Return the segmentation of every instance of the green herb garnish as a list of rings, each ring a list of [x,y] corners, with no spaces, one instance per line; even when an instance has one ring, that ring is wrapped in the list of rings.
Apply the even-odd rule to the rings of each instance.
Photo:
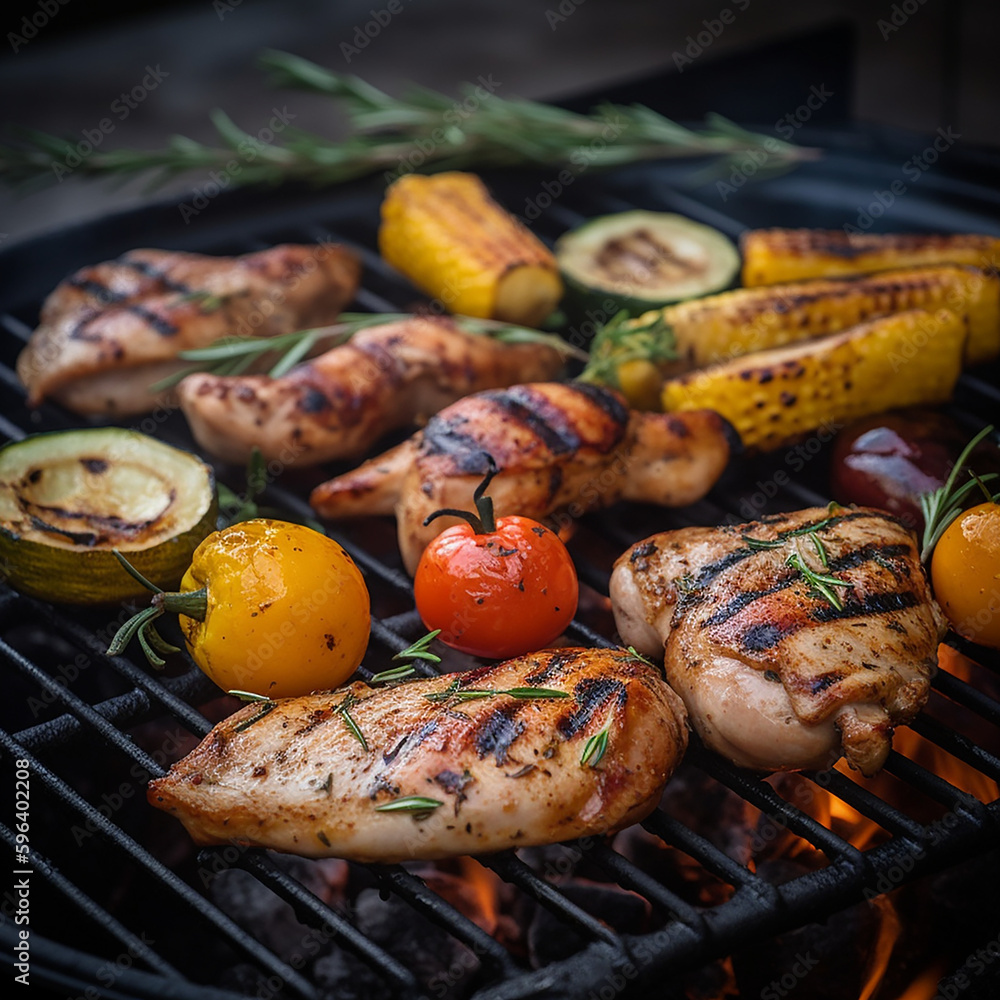
[[[462,701],[477,700],[505,695],[521,700],[538,699],[566,698],[570,695],[566,692],[554,689],[527,687],[519,687],[508,689],[460,689],[458,680],[451,683],[444,691],[430,694],[424,696],[426,700],[436,703],[451,701]]]
[[[925,523],[921,553],[921,561],[927,563],[943,533],[962,511],[967,498],[979,485],[999,478],[995,472],[976,477],[970,468],[971,479],[956,489],[956,482],[976,446],[994,431],[991,424],[976,434],[959,455],[945,483],[938,489],[920,496],[920,504]]]
[[[579,380],[619,388],[618,369],[625,363],[636,360],[643,360],[655,363],[671,361],[678,357],[673,329],[665,320],[660,312],[655,313],[652,319],[645,322],[631,318],[627,310],[622,310],[609,320],[595,335],[591,344],[589,359],[582,373],[578,376]]]
[[[375,811],[386,812],[408,812],[413,814],[415,819],[420,819],[426,817],[435,809],[444,804],[441,800],[420,796],[410,796],[397,799],[375,807]]]
[[[587,740],[582,753],[580,762],[582,766],[588,765],[593,768],[597,766],[603,758],[607,750],[610,734],[611,719],[609,717],[608,721],[602,729]]]
[[[251,726],[262,719],[277,707],[277,703],[268,697],[251,692],[233,689],[226,692],[244,702],[258,703],[260,707],[258,712],[234,726],[234,732],[243,732]]]
[[[348,730],[358,741],[365,752],[369,752],[369,747],[366,739],[362,731],[353,717],[350,713],[350,709],[360,702],[358,698],[352,694],[348,694],[333,710],[335,713],[340,714]]]
[[[151,175],[151,187],[188,172],[226,171],[232,186],[296,181],[316,185],[332,184],[382,171],[388,181],[419,166],[421,170],[573,165],[585,153],[587,170],[667,157],[720,157],[718,177],[728,176],[748,153],[766,151],[766,161],[754,175],[770,175],[817,156],[819,151],[746,130],[719,115],[708,114],[701,129],[689,129],[641,105],[601,104],[584,115],[535,101],[497,96],[500,82],[487,77],[459,86],[459,98],[420,87],[397,99],[353,75],[338,73],[286,52],[268,51],[259,58],[274,84],[320,94],[342,103],[350,123],[347,137],[339,141],[289,126],[268,144],[240,128],[220,109],[210,115],[220,140],[213,146],[179,135],[159,149],[96,149],[81,159],[75,155],[74,140],[23,128],[16,143],[0,144],[0,174],[9,184],[50,183],[71,172],[84,177]],[[227,168],[236,158],[241,165],[238,174]]]
[[[429,643],[440,633],[441,629],[435,629],[420,638],[410,646],[394,655],[391,660],[422,660],[433,663],[441,663],[441,658],[428,650]],[[406,679],[416,673],[411,663],[404,663],[399,666],[374,674],[368,683],[372,685],[383,683],[394,683]]]

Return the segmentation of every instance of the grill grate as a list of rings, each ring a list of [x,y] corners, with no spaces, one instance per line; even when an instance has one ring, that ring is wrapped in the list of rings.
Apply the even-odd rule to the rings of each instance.
[[[165,771],[167,753],[145,749],[149,725],[174,725],[178,744],[206,734],[215,687],[194,667],[158,677],[128,658],[105,655],[110,623],[91,612],[69,612],[5,591],[0,593],[0,658],[7,665],[12,694],[0,708],[0,740],[5,766],[28,759],[32,784],[32,877],[81,916],[84,924],[67,937],[45,922],[40,900],[33,911],[32,975],[50,985],[80,991],[106,973],[124,996],[236,997],[211,986],[217,961],[247,961],[272,983],[269,995],[311,998],[322,995],[316,981],[238,924],[214,902],[196,874],[237,867],[291,907],[298,918],[370,967],[393,995],[413,998],[426,988],[396,954],[359,930],[354,915],[323,900],[267,853],[230,847],[201,850],[189,866],[176,861],[176,844],[187,837],[174,822],[151,814],[142,801],[145,781]],[[907,864],[903,883],[996,845],[1000,802],[986,804],[894,750],[885,770],[950,819],[945,826],[903,810],[835,771],[805,774],[809,787],[822,788],[883,829],[888,839],[861,851],[754,775],[739,770],[695,744],[684,765],[753,804],[776,828],[792,832],[824,854],[826,866],[777,884],[729,855],[698,829],[661,809],[642,823],[644,830],[681,853],[732,892],[718,904],[696,904],[599,838],[576,841],[564,849],[648,901],[663,926],[645,935],[618,933],[512,851],[479,860],[525,899],[534,901],[585,943],[576,954],[535,971],[404,866],[352,866],[352,874],[407,905],[473,952],[479,963],[467,982],[477,999],[582,996],[623,968],[637,986],[666,971],[675,973],[841,909]],[[0,379],[4,399],[0,436],[17,440],[29,432],[74,426],[77,418],[49,403],[30,415],[12,366],[44,294],[72,268],[148,243],[233,254],[284,241],[341,240],[362,253],[367,275],[356,305],[379,312],[403,309],[414,297],[374,252],[379,185],[357,183],[328,196],[287,194],[261,205],[259,194],[241,193],[218,199],[197,232],[183,229],[168,206],[122,216],[112,226],[86,227],[4,252],[7,278],[0,280]],[[545,239],[594,214],[637,207],[679,211],[735,235],[763,213],[771,224],[840,225],[855,203],[898,159],[873,152],[863,165],[833,153],[822,164],[802,167],[796,182],[812,192],[808,203],[782,202],[781,181],[765,182],[724,213],[709,193],[679,193],[676,167],[649,164],[578,182],[535,223]],[[681,512],[621,507],[584,519],[572,546],[588,601],[567,634],[581,644],[609,645],[614,631],[606,600],[609,565],[622,549],[656,529],[743,520],[754,493],[782,467],[781,456],[749,461],[705,500]],[[373,597],[372,641],[362,676],[369,677],[423,632],[389,524],[374,520],[330,532],[364,570]],[[996,744],[980,745],[956,725],[926,713],[913,726],[920,735],[989,778],[1000,779]],[[1000,703],[958,678],[943,672],[935,680],[936,700],[988,725],[1000,726]],[[980,426],[1000,402],[995,371],[964,375],[954,416],[971,427]],[[802,475],[788,477],[760,511],[824,503],[820,459],[808,458]],[[268,488],[267,502],[299,518],[312,514],[303,498],[323,473],[295,473]],[[499,198],[515,210],[537,191],[542,177],[508,175],[492,179]],[[154,432],[172,444],[193,447],[182,420],[171,414]],[[974,184],[950,190],[944,177],[931,194],[941,201],[975,198]],[[984,195],[985,227],[1000,232],[1000,210]],[[997,656],[957,642],[994,673],[1000,668]],[[0,924],[5,945],[15,938],[9,905]],[[444,669],[468,666],[470,659],[446,652]],[[839,202],[823,198],[831,176],[838,177]],[[219,468],[219,479],[238,485],[239,470]],[[115,882],[125,871],[126,901],[107,883]],[[12,829],[0,824],[0,839],[13,846]],[[104,784],[110,781],[127,772],[131,785]],[[154,906],[167,915],[148,928]],[[110,807],[115,795],[139,804]],[[103,879],[94,864],[111,868]]]

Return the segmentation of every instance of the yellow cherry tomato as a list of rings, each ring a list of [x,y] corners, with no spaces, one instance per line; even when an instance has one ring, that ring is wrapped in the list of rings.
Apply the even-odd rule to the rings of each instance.
[[[211,534],[198,546],[180,588],[182,594],[205,590],[204,620],[180,613],[179,621],[193,659],[223,690],[242,690],[274,698],[295,696],[340,685],[355,671],[366,651],[370,629],[370,598],[361,573],[349,555],[332,539],[303,525],[259,518],[240,523]]]
[[[971,508],[955,519],[942,535],[934,550],[931,563],[931,577],[936,598],[957,633],[975,642],[1000,649],[1000,503],[986,502]]]

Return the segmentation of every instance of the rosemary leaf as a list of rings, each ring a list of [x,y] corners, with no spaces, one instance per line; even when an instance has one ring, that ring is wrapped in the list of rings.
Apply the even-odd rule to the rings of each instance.
[[[610,731],[609,733],[610,719],[607,725],[587,740],[582,753],[580,763],[594,768],[599,764],[606,752],[608,746]]]
[[[427,814],[444,804],[441,800],[420,796],[407,796],[375,807],[375,811],[386,812],[406,812],[415,813],[415,819]]]
[[[455,108],[463,106],[451,96],[416,88],[398,99],[351,75],[334,72],[288,53],[268,52],[260,58],[276,84],[319,93],[343,104],[352,130],[342,142],[291,128],[273,143],[255,146],[256,156],[244,159],[232,186],[300,180],[319,185],[332,184],[378,172],[400,174],[417,143],[428,146],[421,169],[477,169],[528,165],[561,167],[586,150],[588,167],[604,168],[640,160],[670,157],[717,157],[722,174],[749,152],[767,147],[769,160],[757,176],[779,172],[818,155],[818,151],[748,131],[718,115],[707,115],[702,128],[688,129],[640,105],[602,105],[583,115],[534,101],[501,98],[494,93],[478,100],[478,107],[455,122]],[[224,171],[249,135],[220,110],[210,115],[219,139],[212,145],[175,135],[162,149],[96,149],[72,168],[78,177],[151,176],[158,184],[183,173]],[[67,166],[73,148],[72,141],[34,130],[20,129],[15,141],[0,144],[0,178],[12,185],[52,183]],[[464,98],[475,92],[472,83],[459,88]],[[606,142],[609,125],[617,130],[616,141]],[[444,141],[430,139],[438,131]]]
[[[416,673],[415,668],[411,665],[406,664],[380,672],[373,675],[368,683],[373,686],[379,684],[392,684],[406,679],[412,676]]]
[[[394,655],[391,660],[409,660],[420,659],[435,663],[440,662],[442,658],[428,651],[429,643],[441,632],[439,628],[424,635],[410,646]]]

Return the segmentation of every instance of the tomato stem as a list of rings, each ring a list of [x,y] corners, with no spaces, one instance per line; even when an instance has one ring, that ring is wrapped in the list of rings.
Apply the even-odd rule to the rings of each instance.
[[[496,524],[493,501],[485,492],[493,478],[498,474],[499,470],[492,456],[484,452],[488,470],[473,494],[473,498],[477,513],[451,508],[440,509],[427,516],[423,522],[425,527],[440,516],[454,516],[466,520],[472,527],[476,534],[490,534],[496,532]]]

